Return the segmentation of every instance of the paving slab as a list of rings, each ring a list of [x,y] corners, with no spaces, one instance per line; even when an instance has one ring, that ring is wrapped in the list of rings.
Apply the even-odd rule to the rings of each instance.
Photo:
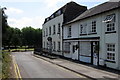
[[[106,79],[110,80],[111,79],[120,80],[120,75],[115,73],[109,72],[104,70],[93,68],[95,67],[92,67],[82,64],[77,63],[63,59],[60,58],[56,59],[50,59],[42,56],[36,55],[34,56],[36,56],[50,62],[57,65],[65,68],[78,73],[85,75],[93,79]]]

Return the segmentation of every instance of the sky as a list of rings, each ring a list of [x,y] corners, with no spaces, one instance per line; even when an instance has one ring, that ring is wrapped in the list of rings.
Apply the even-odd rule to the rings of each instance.
[[[109,0],[0,0],[0,5],[1,7],[5,7],[8,9],[6,10],[5,11],[6,15],[7,13],[8,18],[8,22],[9,26],[16,28],[14,27],[21,29],[24,27],[26,27],[30,26],[36,29],[37,28],[41,28],[42,30],[42,25],[45,19],[46,18],[48,17],[57,10],[61,7],[65,5],[67,3],[71,1],[73,1],[81,5],[87,6],[88,10],[89,9],[95,6],[105,2]]]

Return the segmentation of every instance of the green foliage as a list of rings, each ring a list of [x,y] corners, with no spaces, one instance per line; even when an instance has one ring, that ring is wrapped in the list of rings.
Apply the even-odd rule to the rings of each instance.
[[[6,30],[6,32],[3,36],[3,41],[2,39],[3,43],[3,46],[16,46],[21,45],[21,33],[20,29],[16,28],[8,27]]]
[[[3,79],[8,78],[11,76],[10,71],[10,67],[12,60],[10,56],[10,53],[7,53],[3,52],[2,56],[3,54],[2,58],[3,56],[2,61],[2,78],[5,78]]]
[[[25,27],[21,30],[17,28],[13,28],[8,25],[7,22],[7,18],[8,18],[3,9],[2,14],[2,46],[5,47],[7,46],[9,48],[11,46],[18,47],[16,46],[21,46],[36,47],[42,47],[42,30],[40,29],[35,29],[30,26],[31,27]]]
[[[18,47],[16,46],[21,46],[36,47],[42,47],[42,30],[40,29],[35,29],[31,27],[26,27],[21,30],[17,28],[8,27],[6,30],[6,32],[3,36],[3,46],[9,46],[7,47],[11,46]]]
[[[41,46],[42,44],[42,30],[40,29],[35,29],[31,27],[26,27],[22,29],[22,40],[23,38],[22,42],[23,40],[23,45],[26,45],[30,47]]]

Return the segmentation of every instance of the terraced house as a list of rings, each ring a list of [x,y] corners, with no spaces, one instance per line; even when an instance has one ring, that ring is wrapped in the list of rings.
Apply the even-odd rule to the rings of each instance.
[[[63,40],[64,46],[63,44],[64,50],[64,56],[72,59],[77,60],[99,66],[99,65],[108,67],[120,70],[120,1],[118,2],[106,2],[90,9],[81,14],[76,18],[66,23],[63,28]]]
[[[88,9],[86,8],[88,7],[82,6],[74,2],[70,2],[68,3],[59,9],[50,16],[45,19],[43,26],[43,52],[48,53],[56,54],[59,55],[63,55],[63,46],[62,48],[63,44],[63,33],[62,35],[63,31],[63,24],[64,24],[72,20],[81,14]]]

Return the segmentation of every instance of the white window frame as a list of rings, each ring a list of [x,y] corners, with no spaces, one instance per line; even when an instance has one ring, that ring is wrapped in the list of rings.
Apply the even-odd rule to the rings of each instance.
[[[61,30],[60,32],[60,28],[61,24],[59,22],[58,24],[58,34],[60,34]]]
[[[97,25],[97,22],[96,21],[92,21],[91,28],[91,33],[96,33],[97,32],[96,30],[97,26],[96,28]]]
[[[106,32],[112,32],[116,31],[115,26],[116,26],[115,21],[116,23],[116,15],[114,14],[110,14],[109,16],[108,14],[103,22],[106,23]]]
[[[110,61],[115,61],[115,44],[109,43],[107,43],[107,60]]]
[[[53,35],[56,34],[56,28],[54,24],[53,27]]]
[[[46,36],[48,36],[48,29],[46,27]]]
[[[115,31],[115,22],[110,22],[106,24],[106,32],[111,32]]]
[[[80,27],[80,34],[87,34],[87,24],[81,24]]]
[[[49,28],[49,35],[51,35],[51,25]]]

